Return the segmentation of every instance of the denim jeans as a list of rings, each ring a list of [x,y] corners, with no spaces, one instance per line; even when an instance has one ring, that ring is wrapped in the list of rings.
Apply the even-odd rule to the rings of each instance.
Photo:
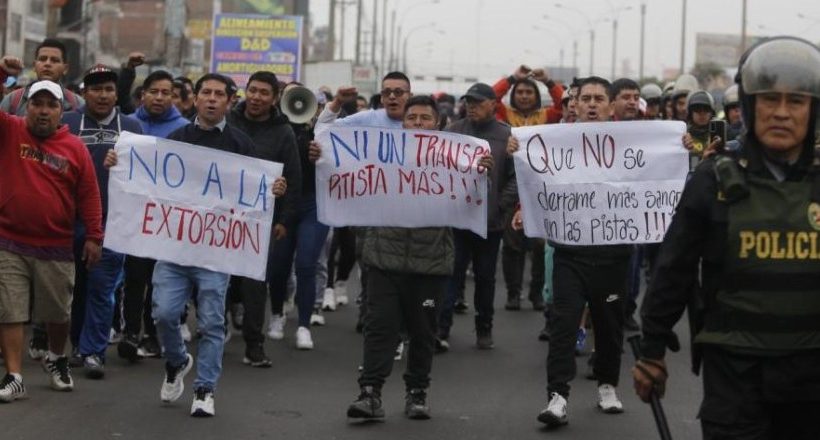
[[[298,309],[299,321],[299,326],[310,327],[310,317],[312,313],[317,291],[316,275],[319,256],[330,228],[318,222],[315,195],[305,195],[300,202],[299,217],[295,230],[288,231],[288,236],[274,247],[272,258],[269,258],[268,271],[273,312],[281,311],[287,289],[287,282],[291,266],[295,263],[297,286],[295,300]]]
[[[472,260],[475,285],[474,301],[476,311],[475,322],[476,330],[490,330],[492,326],[494,310],[493,306],[495,290],[495,276],[502,231],[488,231],[486,240],[470,231],[453,229],[455,249],[455,262],[453,275],[450,280],[446,297],[439,318],[439,326],[440,332],[449,334],[449,330],[453,323],[453,310],[460,286],[464,285],[467,266]]]
[[[225,333],[225,301],[230,275],[196,267],[178,265],[170,262],[158,261],[155,266],[153,274],[153,316],[166,361],[173,366],[178,366],[185,362],[187,351],[180,332],[180,318],[195,286],[197,290],[197,327],[202,336],[198,344],[197,361],[197,376],[193,384],[194,389],[201,388],[215,389],[221,372]]]
[[[80,224],[75,231],[74,251],[75,255],[75,283],[73,296],[71,333],[70,337],[73,347],[77,348],[82,355],[99,355],[104,361],[107,348],[114,315],[115,295],[116,289],[122,284],[124,274],[123,270],[125,255],[103,247],[100,261],[89,270],[86,269],[85,262],[81,260],[85,241],[85,230]]]

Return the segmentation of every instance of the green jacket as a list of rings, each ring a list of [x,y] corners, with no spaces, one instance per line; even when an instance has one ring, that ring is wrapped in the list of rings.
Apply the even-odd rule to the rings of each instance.
[[[382,270],[427,275],[452,275],[454,263],[454,246],[451,228],[431,227],[425,228],[371,227],[365,229],[362,253],[362,261],[365,265]]]

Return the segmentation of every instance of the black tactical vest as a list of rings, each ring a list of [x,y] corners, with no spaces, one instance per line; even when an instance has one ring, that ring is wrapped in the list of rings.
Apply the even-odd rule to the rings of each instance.
[[[777,352],[820,348],[820,206],[810,203],[810,179],[800,182],[780,182],[746,176],[750,196],[728,205],[728,239],[724,275],[721,286],[707,312],[704,328],[696,337],[695,342],[724,345],[759,352]]]

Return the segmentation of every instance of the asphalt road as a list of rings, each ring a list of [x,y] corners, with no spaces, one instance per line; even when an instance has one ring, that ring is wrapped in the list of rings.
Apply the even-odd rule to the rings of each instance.
[[[244,343],[238,334],[226,346],[223,372],[216,398],[216,418],[195,419],[188,416],[192,397],[190,388],[193,372],[186,377],[186,394],[175,404],[163,405],[158,398],[164,372],[161,360],[148,359],[132,366],[119,359],[111,347],[105,380],[95,381],[84,378],[81,368],[74,371],[75,392],[61,394],[48,389],[46,376],[34,361],[25,361],[24,376],[30,398],[0,406],[0,440],[57,438],[74,439],[455,439],[607,439],[618,440],[659,438],[649,406],[636,399],[630,381],[631,354],[624,353],[619,394],[626,409],[622,415],[605,415],[596,410],[596,383],[579,376],[573,383],[569,404],[570,425],[548,431],[535,418],[546,403],[545,361],[548,344],[535,338],[544,323],[541,313],[526,309],[516,312],[502,310],[505,293],[499,269],[494,334],[496,349],[487,351],[475,350],[472,314],[457,315],[452,333],[450,352],[435,357],[429,399],[433,417],[430,421],[413,421],[403,418],[404,388],[400,377],[406,363],[397,362],[384,390],[385,422],[376,423],[350,423],[345,416],[346,407],[358,395],[357,370],[362,351],[361,336],[354,331],[356,308],[351,305],[326,315],[327,325],[313,329],[314,351],[297,351],[294,346],[295,321],[290,317],[284,341],[267,341],[265,349],[274,362],[272,369],[255,369],[242,364]],[[664,405],[674,439],[701,438],[696,414],[702,394],[700,380],[689,372],[688,330],[682,324],[678,331],[684,346],[681,352],[668,357],[670,376]],[[584,371],[586,357],[579,358],[579,373]]]

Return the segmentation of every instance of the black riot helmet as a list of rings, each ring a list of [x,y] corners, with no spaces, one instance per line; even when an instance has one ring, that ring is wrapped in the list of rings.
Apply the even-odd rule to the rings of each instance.
[[[741,58],[735,81],[738,85],[738,92],[741,104],[743,119],[748,127],[748,134],[754,137],[754,95],[768,92],[793,93],[811,96],[812,102],[810,125],[804,145],[813,146],[817,136],[814,132],[817,128],[818,106],[820,102],[820,50],[810,42],[796,37],[775,37],[761,42],[750,48]]]

